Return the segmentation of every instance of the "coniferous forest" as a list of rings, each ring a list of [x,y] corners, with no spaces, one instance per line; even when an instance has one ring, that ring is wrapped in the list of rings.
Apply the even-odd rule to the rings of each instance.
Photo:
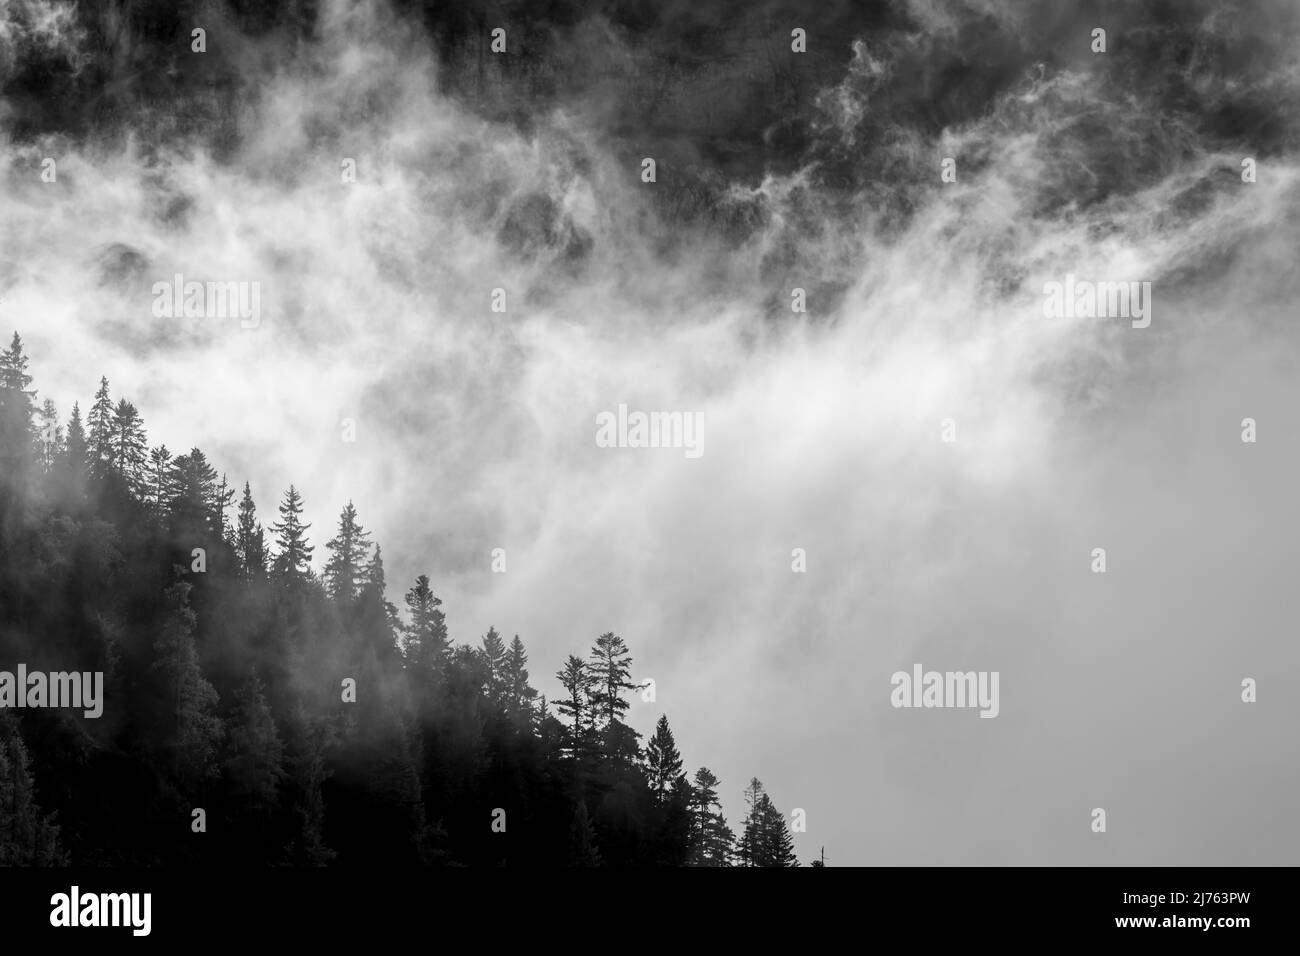
[[[434,583],[423,574],[391,598],[381,553],[349,501],[325,535],[303,522],[303,496],[292,486],[268,509],[196,448],[181,453],[149,444],[140,411],[102,379],[84,414],[78,402],[65,420],[39,394],[18,332],[0,358],[0,665],[44,672],[103,672],[103,715],[53,708],[0,708],[0,865],[172,866],[194,863],[313,867],[393,865],[796,866],[789,825],[755,778],[744,789],[748,817],[734,827],[721,814],[720,781],[704,766],[690,773],[665,715],[646,740],[623,721],[637,687],[629,678],[633,651],[614,631],[594,636],[590,649],[569,655],[556,672],[565,696],[549,701],[532,686],[526,642],[491,630],[469,643],[449,633]],[[312,568],[319,547],[323,573]]]
[[[693,889],[716,867],[890,869],[859,905],[777,903],[800,936],[826,912],[929,925],[1119,929],[1121,918],[1206,919],[1201,903],[1158,911],[1138,895],[1229,892],[1222,918],[1245,918],[1257,871],[1300,861],[1296,610],[1300,269],[1300,1],[1263,0],[0,0],[0,926],[37,932],[103,927],[110,896],[153,913],[178,940],[227,917],[234,935],[271,919],[298,944],[353,914],[369,941],[437,908],[469,927],[455,894],[537,934],[582,900],[584,933],[607,867],[622,868],[607,913],[628,934],[631,901],[686,933],[719,926],[717,894]],[[941,867],[1019,871],[944,883]]]

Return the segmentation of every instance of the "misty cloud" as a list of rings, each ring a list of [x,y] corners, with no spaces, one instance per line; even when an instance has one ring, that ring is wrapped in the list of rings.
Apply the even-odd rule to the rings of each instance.
[[[656,703],[634,701],[630,722],[644,733],[666,711],[696,765],[718,773],[734,819],[745,780],[759,772],[780,804],[808,809],[801,860],[825,843],[838,863],[1282,864],[1300,850],[1290,815],[1300,788],[1288,734],[1299,716],[1293,594],[1300,556],[1282,531],[1296,524],[1294,254],[1300,235],[1293,13],[1264,2],[1242,21],[1193,3],[1171,20],[1109,8],[1113,59],[1088,59],[1086,17],[1067,4],[916,2],[871,15],[876,30],[809,34],[824,48],[816,91],[791,80],[799,137],[781,141],[767,116],[744,134],[779,144],[769,162],[729,166],[691,138],[712,93],[669,79],[663,126],[635,137],[612,113],[629,75],[647,82],[657,64],[614,17],[549,25],[546,43],[608,66],[610,79],[559,80],[525,120],[489,108],[524,82],[492,63],[478,103],[460,47],[433,48],[415,16],[378,3],[327,3],[313,40],[262,39],[236,60],[247,96],[215,137],[197,130],[184,102],[148,131],[4,132],[0,145],[0,327],[22,331],[42,398],[85,407],[102,373],[140,408],[153,444],[200,448],[268,512],[293,480],[320,541],[347,499],[383,546],[391,590],[429,573],[457,640],[474,641],[491,626],[525,638],[540,675],[611,628],[629,641],[639,676],[657,680]],[[890,708],[890,675],[917,660],[937,670],[1001,672],[999,719]],[[596,446],[593,417],[618,406],[699,411],[708,423],[704,456]],[[1151,283],[1156,309],[1149,329],[1111,318],[1043,318],[1042,287],[1067,275]],[[262,323],[244,330],[237,317],[154,318],[149,287],[178,273],[206,282],[260,282]],[[27,44],[78,47],[68,5],[18,4],[0,13],[0,67],[12,76]],[[1103,843],[1086,828],[1090,807],[1107,806],[1112,830]],[[639,182],[639,160],[663,148],[658,183]],[[1125,44],[1185,53],[1149,67]],[[1260,679],[1258,710],[1237,701],[1242,676]],[[1262,115],[1241,127],[1225,117],[1248,100]],[[1257,446],[1238,440],[1243,416],[1262,423]],[[788,310],[794,286],[809,290],[806,316]],[[942,157],[957,157],[957,183],[939,182]],[[1242,157],[1259,158],[1258,182],[1240,181]],[[1105,576],[1088,570],[1097,546],[1111,555]],[[508,551],[509,572],[491,574],[490,552]],[[790,572],[794,547],[807,549],[808,572]],[[58,161],[57,183],[40,180],[43,157]],[[356,443],[340,441],[342,419],[356,420]],[[356,183],[341,182],[343,160],[356,160]]]

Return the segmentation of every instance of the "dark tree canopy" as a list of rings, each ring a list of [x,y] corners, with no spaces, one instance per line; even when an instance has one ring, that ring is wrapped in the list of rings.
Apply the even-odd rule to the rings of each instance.
[[[632,726],[631,650],[612,630],[597,636],[586,659],[571,653],[555,676],[561,690],[549,700],[533,686],[525,640],[490,628],[475,645],[455,642],[428,575],[420,574],[404,593],[401,612],[388,599],[383,558],[348,501],[316,573],[301,492],[292,484],[278,505],[278,520],[265,531],[248,481],[232,485],[197,447],[175,456],[164,446],[150,447],[140,411],[101,380],[84,422],[79,402],[63,426],[51,401],[37,406],[26,353],[17,335],[0,358],[0,661],[24,661],[32,668],[103,672],[104,717],[48,708],[0,712],[0,865],[228,863],[293,866],[489,865],[731,865],[733,837],[722,815],[717,778],[703,768],[689,781],[673,732],[662,714],[644,747]],[[752,865],[784,865],[783,822],[765,796],[751,807],[742,856]],[[194,806],[207,806],[220,840],[186,840]],[[509,823],[497,833],[488,820],[499,809]]]

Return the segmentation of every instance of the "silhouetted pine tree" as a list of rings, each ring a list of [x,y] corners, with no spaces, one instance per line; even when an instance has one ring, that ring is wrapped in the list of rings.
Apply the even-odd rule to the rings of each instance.
[[[515,634],[506,657],[504,672],[504,682],[507,713],[516,724],[527,725],[531,722],[532,702],[537,696],[537,691],[529,685],[529,672],[526,665],[528,660],[524,645],[519,636]]]
[[[646,744],[646,760],[649,771],[649,781],[651,790],[657,802],[662,803],[667,797],[682,772],[683,763],[665,714],[658,719],[654,733]]]
[[[765,850],[763,844],[764,836],[761,824],[761,801],[764,794],[762,782],[756,777],[751,780],[744,793],[747,810],[742,832],[736,848],[736,855],[739,866],[750,867],[761,865],[756,861],[763,857]]]
[[[583,659],[570,654],[563,668],[555,675],[565,690],[566,696],[554,702],[565,725],[564,749],[569,759],[580,765],[584,761],[591,736],[591,711],[588,705],[588,692],[592,682]]]
[[[102,377],[86,421],[89,427],[89,440],[87,470],[92,478],[101,478],[105,475],[112,460],[112,448],[114,409],[110,396],[109,383],[106,377]]]
[[[639,734],[621,719],[630,706],[622,692],[637,689],[629,680],[632,657],[622,638],[607,632],[597,639],[590,653],[587,670],[590,680],[590,707],[594,738],[598,741],[604,757],[603,767],[617,776],[629,773],[640,757]],[[605,782],[611,782],[607,772]]]
[[[33,378],[27,373],[28,363],[19,334],[15,331],[10,347],[0,353],[0,468],[8,473],[5,477],[13,478],[28,474],[28,470],[35,460],[36,430],[34,419],[35,392],[29,389]]]
[[[386,575],[380,546],[375,544],[373,553],[364,570],[365,588],[374,594],[380,603],[390,626],[394,634],[400,633],[401,626],[396,607],[386,599]]]
[[[252,580],[260,580],[266,575],[266,560],[264,530],[256,518],[256,511],[249,483],[246,481],[239,507],[235,535],[235,549],[246,577]]]
[[[756,865],[768,867],[798,867],[798,863],[794,850],[792,835],[784,815],[775,807],[768,794],[764,794],[761,802],[760,825],[764,834],[763,849],[760,860]]]
[[[482,652],[487,671],[488,680],[486,690],[489,701],[497,705],[503,704],[506,681],[506,651],[504,641],[494,628],[490,627],[488,633],[482,638]]]
[[[33,379],[28,373],[29,361],[24,352],[24,347],[19,335],[15,330],[9,347],[0,353],[0,390],[5,393],[4,400],[6,407],[13,409],[13,420],[23,424],[30,440],[34,441],[36,437],[33,427],[37,391],[30,389]]]
[[[161,519],[166,512],[175,495],[172,481],[173,477],[171,467],[172,455],[165,445],[151,449],[148,459],[145,500],[153,514]]]
[[[229,547],[234,548],[234,539],[226,518],[226,513],[233,501],[234,495],[234,489],[229,486],[227,475],[223,472],[212,500],[212,526],[215,536],[222,541]]]
[[[369,534],[357,522],[357,511],[350,500],[340,514],[337,536],[326,543],[326,547],[330,554],[324,573],[324,582],[327,593],[336,600],[351,601],[356,597],[365,583],[365,571],[369,561]]]
[[[136,406],[122,398],[117,404],[114,410],[111,426],[110,451],[113,469],[122,479],[129,493],[139,496],[144,486],[144,478],[147,453],[144,427]]]
[[[173,531],[187,543],[198,540],[213,541],[220,539],[220,526],[214,521],[218,491],[217,474],[200,449],[194,448],[187,454],[172,459],[170,485],[172,497],[168,510]]]
[[[717,867],[730,866],[734,839],[734,835],[722,814],[718,791],[719,781],[708,768],[702,767],[695,774],[692,791],[692,848],[689,861],[692,865]]]
[[[433,594],[428,577],[422,574],[417,577],[415,584],[407,593],[404,600],[409,616],[403,644],[404,655],[408,666],[418,673],[429,674],[439,672],[451,657],[451,643],[448,637],[444,614],[440,609],[441,601]]]
[[[612,633],[606,633],[598,637],[590,652],[588,668],[592,683],[591,700],[595,718],[606,724],[621,720],[630,705],[621,692],[634,689],[638,686],[629,681],[632,660],[630,652],[622,638]]]
[[[744,795],[749,809],[737,854],[742,866],[763,867],[797,867],[798,863],[794,853],[792,836],[784,817],[775,806],[757,778],[753,778]]]
[[[302,522],[302,498],[292,484],[279,507],[281,521],[272,526],[272,531],[276,534],[277,551],[273,564],[273,572],[278,580],[287,585],[297,585],[311,578],[310,560],[314,547],[307,542],[306,531],[312,526]]]

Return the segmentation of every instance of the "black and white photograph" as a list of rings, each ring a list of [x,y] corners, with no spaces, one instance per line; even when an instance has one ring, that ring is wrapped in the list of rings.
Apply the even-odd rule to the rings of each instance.
[[[1003,894],[1080,880],[1071,920],[1111,938],[1240,945],[1262,929],[1249,879],[1300,864],[1300,3],[1280,0],[0,0],[0,871],[36,892],[31,905],[0,901],[0,922],[57,940],[193,939],[175,921],[186,886],[256,900],[318,879],[370,891],[397,879],[428,901],[502,868],[558,900],[568,886],[648,886],[781,908],[782,893],[830,894],[836,878],[686,872],[746,868],[873,870],[876,880],[1006,881]],[[944,895],[902,904],[944,913]]]

